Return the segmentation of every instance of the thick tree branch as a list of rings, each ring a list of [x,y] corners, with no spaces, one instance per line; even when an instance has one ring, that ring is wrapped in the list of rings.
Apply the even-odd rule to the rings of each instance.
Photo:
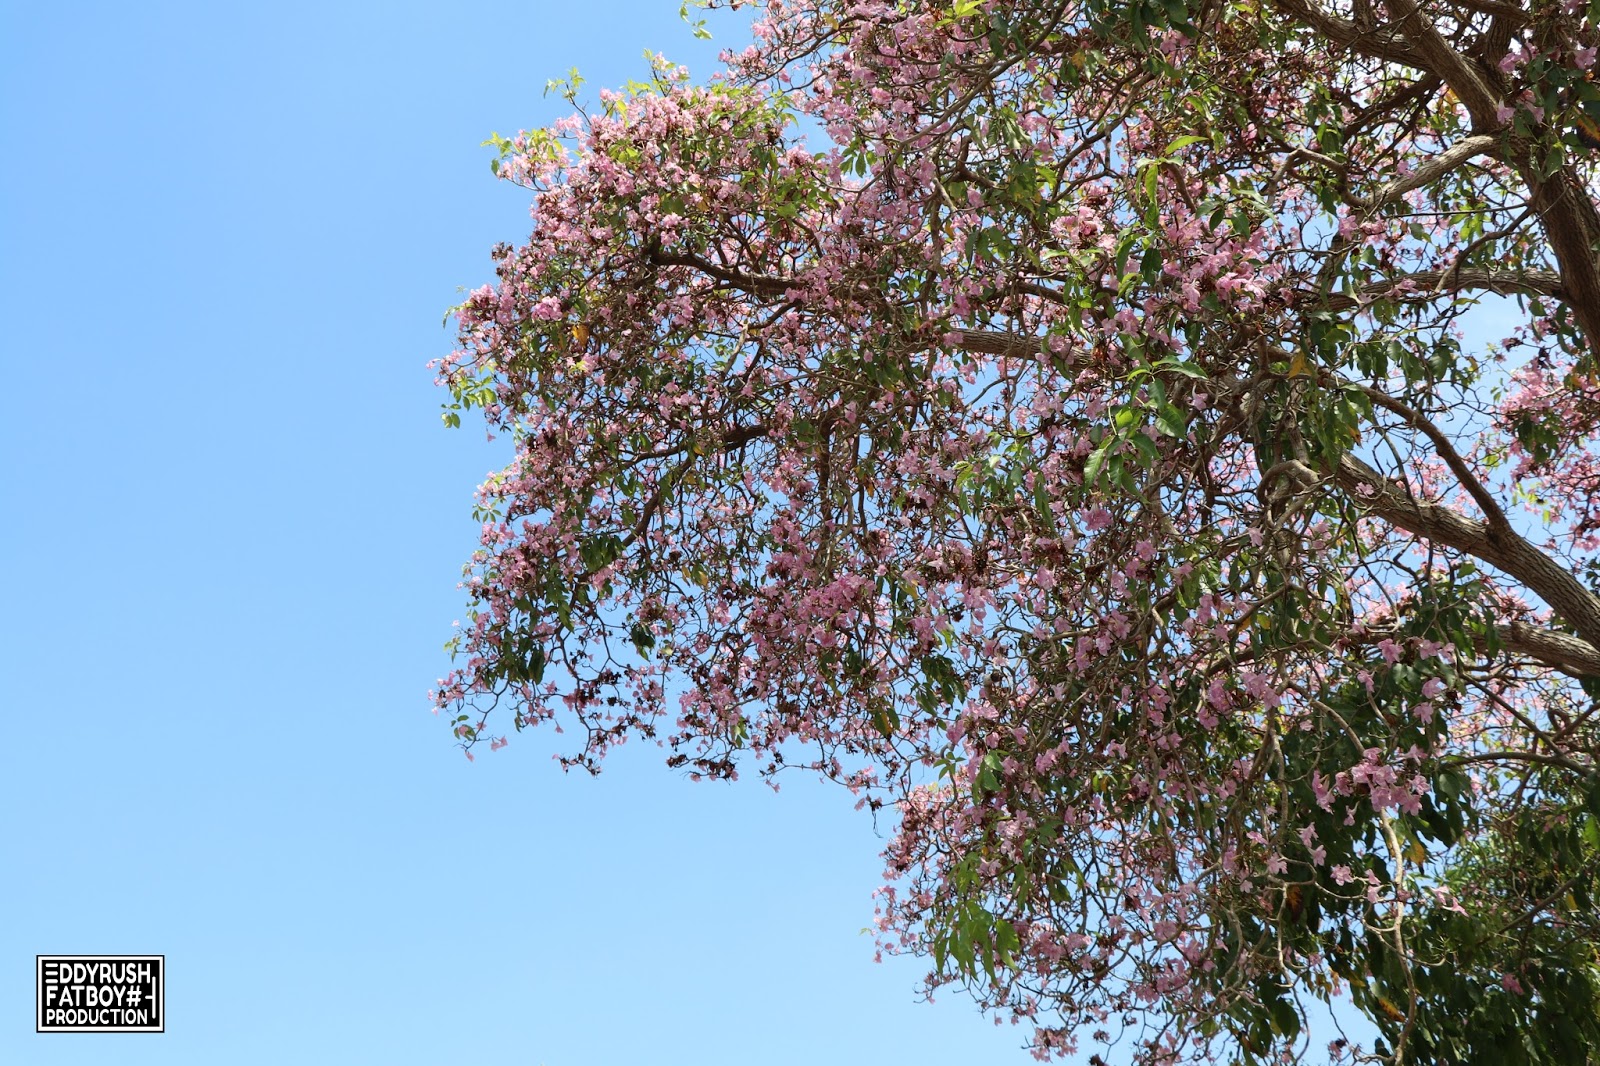
[[[1327,11],[1312,0],[1276,0],[1276,7],[1335,43],[1373,58],[1402,62],[1419,70],[1432,69],[1424,63],[1422,56],[1408,42],[1403,40],[1388,26],[1379,31],[1371,31]]]
[[[1559,267],[1565,298],[1593,352],[1600,348],[1600,263],[1596,257],[1596,246],[1600,241],[1600,217],[1592,200],[1568,165],[1546,179],[1541,177],[1532,162],[1519,165],[1518,169],[1532,193],[1530,200],[1539,218]]]
[[[1407,193],[1432,183],[1473,158],[1493,152],[1498,142],[1495,136],[1481,134],[1468,137],[1419,166],[1409,174],[1386,185],[1371,198],[1362,202],[1367,209],[1374,210],[1397,201]]]
[[[653,249],[650,253],[650,262],[664,266],[682,266],[694,269],[712,278],[755,295],[772,296],[785,296],[796,283],[788,279],[766,275],[750,274],[721,267],[695,255],[666,253]]]
[[[1600,597],[1588,589],[1575,576],[1513,530],[1495,528],[1485,522],[1464,516],[1452,509],[1413,498],[1404,489],[1351,454],[1342,456],[1334,478],[1337,484],[1375,514],[1406,531],[1472,555],[1514,577],[1539,596],[1590,645],[1600,649]]]
[[[1451,46],[1438,31],[1432,20],[1423,15],[1412,0],[1387,0],[1387,6],[1395,19],[1395,25],[1422,60],[1423,68],[1441,77],[1467,108],[1477,128],[1487,130],[1496,127],[1495,113],[1500,101],[1477,68]]]
[[[1510,524],[1498,501],[1483,485],[1454,447],[1448,436],[1416,409],[1380,390],[1363,384],[1357,384],[1357,388],[1375,404],[1399,416],[1412,428],[1426,436],[1462,487],[1468,492],[1484,513],[1487,525],[1498,533],[1511,533]]]
[[[1600,678],[1600,649],[1573,635],[1520,622],[1496,626],[1496,635],[1506,648],[1574,676]]]
[[[1362,287],[1356,295],[1335,293],[1321,299],[1330,310],[1341,311],[1361,306],[1364,300],[1386,296],[1403,299],[1471,291],[1491,292],[1500,295],[1546,296],[1554,299],[1567,300],[1559,274],[1544,270],[1506,271],[1483,269],[1420,271],[1374,282]],[[1301,290],[1298,294],[1311,301],[1320,298],[1310,290]],[[1396,294],[1397,287],[1410,283],[1410,291]]]
[[[1600,649],[1573,635],[1543,627],[1515,621],[1494,626],[1495,637],[1503,649],[1574,677],[1600,678]],[[1395,635],[1392,631],[1378,629],[1362,631],[1345,639],[1355,644],[1370,645]],[[1488,652],[1487,639],[1476,642],[1479,653]]]

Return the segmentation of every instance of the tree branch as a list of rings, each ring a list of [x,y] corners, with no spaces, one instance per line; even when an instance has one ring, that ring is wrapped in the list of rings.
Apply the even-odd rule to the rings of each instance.
[[[1600,649],[1570,634],[1517,622],[1495,626],[1496,634],[1505,647],[1573,676],[1600,678]]]
[[[1393,293],[1396,288],[1409,281],[1419,293],[1435,295],[1441,292],[1452,294],[1468,290],[1490,292],[1500,295],[1544,296],[1564,301],[1568,298],[1559,275],[1547,270],[1507,271],[1483,269],[1421,271],[1366,284],[1354,295],[1335,293],[1321,299],[1330,310],[1341,311],[1361,306],[1364,298],[1391,296],[1397,299],[1405,299],[1413,293]],[[1315,300],[1321,297],[1309,290],[1298,290],[1296,295]]]
[[[1474,65],[1457,52],[1440,34],[1431,19],[1424,17],[1412,0],[1387,0],[1386,5],[1396,19],[1396,28],[1403,32],[1423,63],[1423,68],[1440,76],[1467,108],[1477,129],[1493,129],[1497,124],[1494,117],[1499,103],[1497,96]]]
[[[1500,533],[1511,532],[1510,524],[1498,501],[1482,484],[1454,447],[1450,439],[1419,411],[1378,389],[1359,383],[1355,386],[1374,403],[1400,416],[1407,424],[1427,437],[1460,484],[1472,497],[1484,514],[1488,526]]]
[[[1591,646],[1600,649],[1600,597],[1588,589],[1575,576],[1513,530],[1496,528],[1443,506],[1417,500],[1390,479],[1348,452],[1341,458],[1333,480],[1376,515],[1409,532],[1470,554],[1514,577],[1539,596]],[[1304,474],[1314,476],[1308,467]]]
[[[1360,202],[1370,211],[1398,200],[1408,192],[1429,184],[1477,156],[1492,153],[1499,140],[1494,136],[1482,134],[1468,137],[1423,164],[1407,175],[1385,186],[1373,197]]]

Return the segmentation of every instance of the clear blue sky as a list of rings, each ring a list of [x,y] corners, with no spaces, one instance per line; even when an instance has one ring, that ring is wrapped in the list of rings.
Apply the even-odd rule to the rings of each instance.
[[[758,785],[693,785],[662,768],[658,752],[628,749],[599,780],[564,778],[549,759],[553,737],[528,734],[468,765],[426,705],[452,619],[460,616],[459,565],[472,548],[471,489],[503,455],[468,431],[444,431],[426,363],[452,346],[439,320],[458,292],[490,280],[489,246],[527,233],[526,195],[491,178],[483,137],[553,120],[562,104],[540,97],[545,80],[578,64],[594,88],[643,74],[646,46],[710,72],[712,49],[691,40],[672,0],[450,4],[3,3],[0,10],[0,308],[6,324],[0,555],[4,562],[0,796],[0,1062],[11,1064],[731,1064],[1028,1063],[1017,1029],[996,1029],[954,994],[930,1007],[913,1002],[914,964],[873,965],[868,925],[880,843],[844,793],[794,780],[777,797]],[[33,1034],[35,953],[166,953],[169,1029],[163,1036]]]

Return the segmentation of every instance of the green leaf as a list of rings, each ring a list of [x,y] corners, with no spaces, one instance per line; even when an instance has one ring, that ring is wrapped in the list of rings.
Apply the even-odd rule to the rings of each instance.
[[[1208,138],[1198,135],[1191,134],[1181,136],[1172,141],[1163,152],[1163,156],[1170,156],[1175,152],[1193,144],[1208,140]]]
[[[1136,432],[1130,435],[1130,440],[1139,454],[1141,465],[1147,468],[1152,467],[1160,460],[1160,451],[1145,432]]]
[[[1084,472],[1084,482],[1086,486],[1093,487],[1098,481],[1099,477],[1109,455],[1111,448],[1115,443],[1115,437],[1108,436],[1105,442],[1092,452],[1085,463]]]
[[[901,722],[899,715],[891,704],[885,702],[880,705],[872,707],[871,714],[873,725],[884,738],[892,738],[899,729]]]
[[[1187,419],[1179,409],[1168,403],[1159,404],[1156,412],[1155,423],[1160,431],[1172,437],[1182,438],[1188,435]]]
[[[1200,368],[1192,363],[1172,358],[1165,358],[1156,362],[1154,366],[1158,369],[1171,371],[1196,380],[1207,380],[1207,374]]]
[[[1034,479],[1034,498],[1037,511],[1047,530],[1052,537],[1056,534],[1056,523],[1045,478],[1036,473]]]

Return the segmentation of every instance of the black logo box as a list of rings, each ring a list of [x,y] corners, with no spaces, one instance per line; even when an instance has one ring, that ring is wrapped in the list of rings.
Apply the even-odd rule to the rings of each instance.
[[[165,1032],[165,955],[40,955],[36,957],[36,1032]]]

